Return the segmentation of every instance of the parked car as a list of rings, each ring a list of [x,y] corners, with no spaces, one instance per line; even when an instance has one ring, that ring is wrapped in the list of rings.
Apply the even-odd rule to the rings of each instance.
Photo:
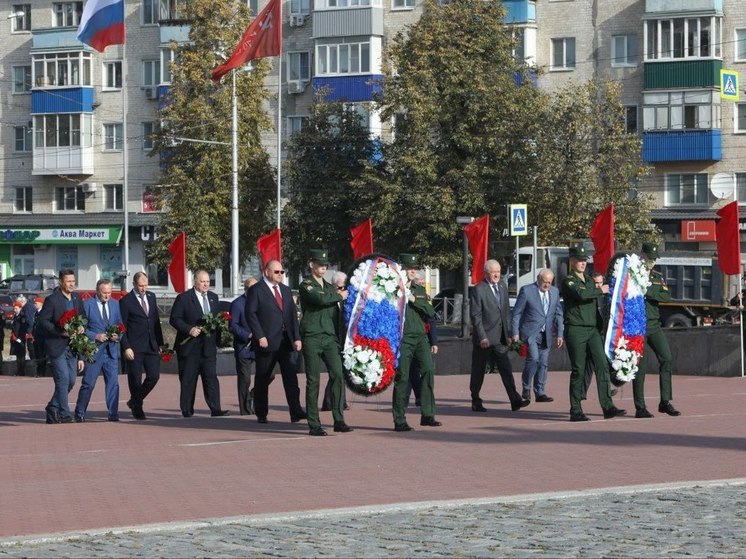
[[[42,294],[50,292],[59,285],[59,280],[56,276],[41,274],[27,274],[25,275],[15,275],[0,282],[0,293],[4,294],[19,293],[24,293],[28,298],[28,294]]]
[[[8,321],[12,320],[14,316],[13,303],[15,301],[15,297],[8,295],[0,295],[0,312],[7,322]]]

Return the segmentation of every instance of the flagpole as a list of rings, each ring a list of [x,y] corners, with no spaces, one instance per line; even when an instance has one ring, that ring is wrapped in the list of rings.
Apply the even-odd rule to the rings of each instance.
[[[129,211],[128,207],[129,195],[128,150],[128,133],[127,120],[128,106],[127,83],[127,64],[126,49],[127,45],[126,36],[126,26],[125,29],[125,38],[122,48],[122,67],[123,117],[123,200],[124,217],[123,221],[124,235],[124,244],[123,248],[124,256],[124,276],[121,285],[123,291],[127,291],[128,278],[130,271],[130,265],[129,254],[130,250],[129,235]],[[126,15],[126,5],[123,0],[124,5],[123,10]]]
[[[278,58],[278,98],[277,121],[277,174],[276,197],[277,210],[276,223],[278,229],[281,229],[281,179],[282,167],[281,148],[282,126],[282,48]]]
[[[238,194],[238,117],[236,83],[236,70],[232,69],[232,112],[231,135],[232,167],[232,249],[231,269],[231,294],[237,295],[239,291],[240,278],[239,249],[239,217]]]
[[[744,314],[743,310],[741,310],[740,315],[739,333],[740,345],[740,352],[741,374],[742,379],[745,375],[744,360],[744,342],[743,338],[744,330],[744,323],[743,325]],[[739,309],[742,309],[743,309],[743,291],[739,285],[738,297],[739,305]],[[739,275],[739,284],[741,279]]]

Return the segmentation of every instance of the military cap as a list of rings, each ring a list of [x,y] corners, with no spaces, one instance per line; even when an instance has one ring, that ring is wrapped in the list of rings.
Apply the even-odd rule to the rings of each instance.
[[[402,253],[399,258],[399,262],[403,269],[415,269],[419,268],[417,255],[409,253]]]
[[[659,256],[658,250],[658,246],[654,243],[648,242],[642,243],[642,253],[650,259],[657,259]]]
[[[309,259],[314,262],[320,265],[329,265],[328,250],[324,249],[309,249]]]
[[[584,247],[580,245],[569,248],[569,257],[574,258],[581,261],[587,261],[588,257]]]

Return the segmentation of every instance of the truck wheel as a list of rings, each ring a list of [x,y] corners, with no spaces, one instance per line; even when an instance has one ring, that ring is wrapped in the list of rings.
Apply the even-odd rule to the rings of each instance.
[[[667,328],[676,327],[692,327],[692,320],[688,316],[678,313],[672,315],[666,319],[664,326]]]

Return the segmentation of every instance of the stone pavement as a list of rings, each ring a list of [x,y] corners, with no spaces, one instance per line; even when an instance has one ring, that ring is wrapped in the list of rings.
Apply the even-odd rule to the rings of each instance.
[[[393,433],[388,393],[369,399],[352,397],[347,419],[356,431],[322,438],[308,437],[306,424],[290,423],[280,381],[272,384],[270,424],[260,426],[253,417],[210,418],[198,393],[195,418],[183,419],[178,410],[178,380],[165,374],[146,405],[149,421],[133,421],[126,409],[126,380],[121,376],[122,422],[107,423],[101,382],[94,393],[88,423],[46,426],[42,410],[52,391],[52,379],[0,377],[0,555],[27,556],[348,556],[481,555],[494,556],[743,556],[746,465],[746,378],[674,377],[674,402],[684,415],[674,418],[657,413],[657,376],[647,377],[648,405],[655,419],[603,419],[594,393],[585,404],[591,423],[568,422],[567,373],[551,372],[548,391],[557,399],[511,412],[498,376],[487,376],[483,393],[487,414],[471,413],[467,375],[436,377],[439,429],[419,427],[416,407],[408,410],[414,433]],[[234,378],[220,377],[224,407],[236,412]],[[614,399],[619,406],[633,411],[630,386]],[[329,427],[331,414],[324,413],[321,420]]]

